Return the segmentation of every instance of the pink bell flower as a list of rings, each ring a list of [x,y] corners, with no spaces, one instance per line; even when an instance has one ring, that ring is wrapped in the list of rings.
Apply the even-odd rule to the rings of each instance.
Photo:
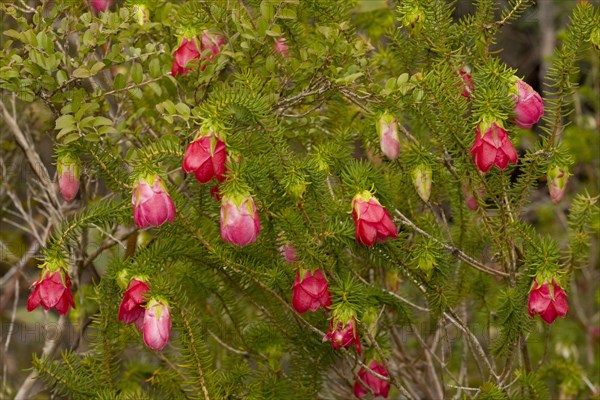
[[[152,299],[148,304],[144,315],[142,331],[143,335],[143,340],[147,347],[155,351],[160,351],[165,347],[169,340],[171,329],[171,319],[170,310],[168,306],[165,302]]]
[[[476,133],[476,138],[474,143],[469,152],[473,155],[476,166],[482,172],[486,172],[494,165],[502,170],[506,168],[509,163],[516,163],[518,156],[516,151],[508,137],[508,134],[501,124],[494,121],[490,124],[482,122],[477,126]]]
[[[375,398],[380,397],[387,399],[389,395],[390,386],[390,382],[379,378],[375,376],[363,367],[362,367],[357,374],[361,381],[366,385],[367,385],[372,392]],[[369,363],[368,368],[379,375],[389,378],[389,374],[384,365],[380,363],[375,359],[374,359]],[[355,396],[360,399],[369,393],[369,390],[362,385],[358,380],[356,380],[353,389]]]
[[[341,347],[349,347],[354,345],[358,354],[361,355],[361,348],[356,319],[353,317],[347,321],[344,325],[344,321],[338,320],[334,323],[334,317],[330,321],[330,325],[329,330],[323,340],[323,342],[330,341],[335,350]]]
[[[118,315],[118,320],[122,321],[126,324],[135,323],[138,330],[142,331],[146,302],[143,297],[150,289],[148,285],[144,281],[134,278],[130,282],[127,290],[123,294],[123,298],[120,304]]]
[[[321,306],[325,309],[332,304],[330,299],[330,295],[328,283],[324,275],[319,269],[315,270],[314,274],[308,270],[298,269],[296,274],[296,278],[292,287],[293,292],[292,299],[292,304],[295,310],[300,313],[304,313],[309,310],[316,312]]]
[[[544,104],[540,95],[527,83],[521,80],[516,80],[515,86],[516,85],[518,94],[516,95],[515,112],[516,116],[514,121],[517,126],[524,129],[531,128],[536,123],[537,123],[544,113]]]
[[[260,223],[254,201],[250,195],[233,197],[223,195],[222,200],[220,226],[222,239],[226,242],[239,246],[244,246],[255,242],[260,231]]]
[[[552,283],[546,282],[540,285],[536,277],[530,291],[528,302],[528,311],[531,318],[536,314],[540,315],[543,321],[551,325],[558,316],[565,317],[568,311],[567,296],[563,289],[562,289],[553,278]]]
[[[140,180],[133,190],[132,199],[132,203],[134,206],[134,219],[138,228],[145,228],[151,226],[157,227],[168,221],[169,223],[174,221],[176,212],[174,204],[162,180],[159,176],[150,176]]]
[[[356,241],[367,246],[373,246],[375,242],[382,242],[388,239],[397,237],[397,229],[392,220],[390,214],[369,191],[364,191],[355,195],[352,201],[352,215],[355,223],[356,233]]]
[[[31,292],[27,302],[27,311],[32,311],[40,305],[46,310],[48,310],[53,307],[61,314],[64,315],[68,312],[70,307],[75,308],[74,300],[70,290],[71,282],[69,275],[61,268],[52,272],[47,266],[41,272],[39,280],[32,284],[33,291]]]
[[[197,180],[201,183],[207,183],[215,177],[219,182],[223,181],[226,170],[225,164],[227,156],[226,145],[213,131],[206,135],[199,134],[187,147],[182,164],[182,169],[187,173],[193,172]]]

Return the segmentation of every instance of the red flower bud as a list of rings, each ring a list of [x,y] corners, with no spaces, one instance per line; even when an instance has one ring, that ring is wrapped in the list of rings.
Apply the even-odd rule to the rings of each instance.
[[[419,196],[424,202],[428,202],[431,194],[432,180],[432,169],[427,165],[419,165],[412,171],[413,183],[416,190]]]
[[[274,46],[274,49],[276,53],[282,55],[280,56],[287,57],[288,55],[288,50],[289,48],[285,43],[287,39],[283,37],[276,39]]]
[[[538,314],[547,324],[552,324],[558,316],[563,317],[567,314],[568,309],[568,305],[566,300],[567,296],[563,289],[558,285],[553,278],[551,287],[548,282],[545,282],[540,286],[536,278],[529,294],[528,307],[529,316],[533,318],[534,314]]]
[[[51,271],[46,267],[42,270],[39,281],[34,282],[32,286],[33,290],[30,295],[27,302],[27,309],[29,312],[35,309],[41,304],[44,309],[48,310],[53,307],[61,314],[65,315],[71,307],[75,308],[75,304],[70,290],[71,282],[68,274],[62,270]]]
[[[544,104],[541,97],[532,87],[522,80],[517,80],[516,83],[518,93],[514,110],[516,114],[515,123],[518,127],[525,129],[531,128],[536,123],[537,123],[544,113]]]
[[[217,34],[212,34],[208,31],[205,30],[202,35],[201,44],[201,52],[207,51],[208,49],[209,53],[205,59],[207,61],[211,61],[220,53],[220,49],[225,43],[221,35]],[[205,66],[201,69],[204,70]]]
[[[110,8],[113,2],[112,0],[91,0],[90,3],[91,6],[94,11],[94,12],[98,13],[106,11]]]
[[[365,385],[369,387],[372,392],[374,397],[382,397],[386,400],[389,395],[390,383],[375,376],[362,367],[357,374],[360,379]],[[368,366],[370,370],[382,376],[389,378],[389,374],[384,365],[379,363],[376,359],[373,359]],[[361,398],[369,393],[369,390],[362,385],[357,379],[354,385],[354,393],[357,398]]]
[[[164,185],[160,177],[156,175],[154,178],[148,177],[145,179],[140,179],[133,191],[132,198],[132,203],[134,206],[134,219],[138,228],[145,228],[151,226],[159,226],[168,221],[173,223],[175,216],[175,206]],[[151,187],[149,181],[153,182]]]
[[[143,339],[147,347],[155,351],[160,351],[165,347],[169,340],[171,328],[171,319],[169,307],[162,301],[153,300],[148,303],[147,309],[144,314],[142,331],[143,335]]]
[[[461,94],[464,97],[468,99],[470,98],[470,95],[473,90],[473,81],[471,76],[467,71],[466,69],[461,69],[460,74],[464,84]]]
[[[220,195],[220,190],[218,185],[214,185],[210,190],[210,194],[215,200],[220,202],[222,198],[221,193]]]
[[[215,176],[220,183],[224,179],[223,175],[226,171],[225,165],[227,153],[225,143],[217,136],[212,132],[207,135],[198,137],[188,145],[184,157],[182,164],[182,169],[187,173],[194,172],[196,179],[201,183],[207,183]]]
[[[185,67],[191,60],[200,58],[200,54],[198,50],[195,38],[189,39],[184,37],[182,42],[178,49],[174,53],[174,60],[171,72],[172,76],[182,75],[187,73],[191,69]]]
[[[288,263],[292,264],[298,261],[298,259],[296,256],[297,250],[295,247],[288,243],[287,243],[279,248],[280,252],[285,259]]]
[[[220,226],[222,239],[227,242],[240,246],[244,246],[251,243],[255,242],[260,231],[260,223],[253,198],[250,196],[241,196],[234,198],[227,196],[223,196],[222,200]]]
[[[352,213],[356,228],[356,241],[368,246],[374,245],[375,241],[382,242],[390,238],[397,238],[397,231],[396,227],[392,221],[390,213],[380,204],[376,198],[367,191],[355,195],[352,201]]]
[[[467,207],[473,211],[476,211],[478,207],[477,201],[474,195],[474,190],[470,185],[467,180],[464,180],[462,184],[462,192],[465,203]],[[480,198],[484,196],[485,192],[484,188],[481,185],[477,192]]]
[[[141,331],[143,323],[146,302],[143,298],[144,294],[149,291],[149,286],[144,282],[134,278],[130,282],[127,290],[123,294],[123,298],[119,308],[118,319],[126,324],[129,324],[135,322],[137,328]]]
[[[199,44],[199,50],[196,38],[189,39],[184,37],[180,46],[174,53],[174,57],[175,57],[171,72],[173,76],[186,74],[190,69],[185,66],[192,60],[200,58],[203,53],[202,61],[211,62],[220,52],[220,47],[225,43],[220,34],[212,34],[208,31],[204,31]],[[207,67],[204,63],[201,68],[201,72]]]
[[[308,310],[315,312],[321,307],[326,308],[331,305],[330,294],[328,288],[328,282],[322,273],[318,268],[312,275],[310,271],[302,271],[299,269],[296,274],[296,278],[292,287],[293,291],[292,304],[295,310],[300,313],[304,313]]]
[[[330,321],[330,328],[323,340],[323,342],[331,340],[332,345],[335,349],[339,349],[341,347],[348,347],[355,345],[357,353],[361,355],[361,348],[356,319],[353,316],[346,324],[338,320],[334,327],[334,317]]]
[[[475,163],[481,172],[487,172],[494,164],[501,170],[506,168],[509,163],[516,163],[518,157],[517,153],[509,139],[507,131],[495,121],[488,125],[482,122],[478,125],[476,131],[476,137],[475,142],[469,152],[473,154]]]
[[[70,156],[65,156],[67,157],[60,158],[57,163],[59,189],[62,196],[68,203],[72,202],[78,192],[80,184],[79,180],[80,172],[78,162]]]

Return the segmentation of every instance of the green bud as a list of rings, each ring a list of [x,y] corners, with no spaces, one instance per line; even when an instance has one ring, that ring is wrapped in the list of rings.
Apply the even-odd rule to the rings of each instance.
[[[128,287],[130,279],[129,275],[129,271],[126,269],[122,269],[118,274],[116,280],[116,281],[118,285],[122,290],[126,290]]]
[[[432,170],[429,166],[425,165],[420,165],[412,171],[413,183],[416,190],[420,197],[424,202],[428,202],[431,194],[432,178]]]
[[[437,264],[434,256],[430,253],[425,252],[420,255],[420,256],[417,263],[418,268],[423,271],[426,275],[428,279],[431,277],[431,274],[433,270],[436,266]]]
[[[134,17],[134,18],[139,25],[142,26],[147,22],[149,21],[149,12],[147,8],[144,4],[135,4],[132,9],[132,13]]]
[[[386,271],[385,280],[386,285],[387,289],[393,292],[397,292],[399,289],[401,281],[401,277],[399,275],[397,271],[388,271],[390,270]]]
[[[476,35],[475,40],[475,45],[480,55],[483,55],[487,53],[488,49],[489,41],[487,32],[484,31]]]
[[[317,163],[317,167],[319,171],[326,173],[329,173],[330,169],[329,164],[322,158],[320,157],[316,159]]]
[[[422,29],[425,19],[425,14],[423,10],[416,4],[407,7],[404,11],[405,11],[401,18],[401,21],[403,25],[412,35],[416,35],[420,33]]]
[[[550,166],[547,173],[547,183],[549,188],[549,192],[551,197],[554,204],[556,204],[560,202],[564,195],[567,183],[570,175],[566,167]]]
[[[367,307],[362,316],[362,321],[367,327],[372,337],[377,337],[378,319],[378,314],[377,310],[373,307]],[[365,339],[367,338],[367,335],[364,335]]]
[[[306,181],[301,177],[295,177],[292,178],[290,183],[285,188],[287,194],[293,199],[297,201],[303,198],[307,185]]]

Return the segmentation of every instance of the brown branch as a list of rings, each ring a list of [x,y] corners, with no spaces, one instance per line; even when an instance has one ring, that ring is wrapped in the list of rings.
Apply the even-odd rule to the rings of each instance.
[[[30,392],[37,381],[38,375],[36,370],[33,370],[27,377],[19,389],[15,397],[15,400],[28,400],[32,398],[34,394]],[[42,353],[42,357],[48,357],[52,355],[57,348],[60,341],[52,335],[47,335]],[[57,322],[56,328],[58,332],[62,332],[66,326],[67,316],[61,315]]]
[[[54,183],[50,176],[41,159],[30,139],[21,129],[18,124],[15,117],[9,113],[3,101],[0,98],[0,107],[5,122],[10,129],[18,144],[24,152],[31,167],[42,183],[54,206],[58,207],[59,201],[56,193]]]
[[[319,95],[324,93],[328,91],[332,86],[329,81],[324,81],[322,85],[318,89],[310,91],[309,88],[296,95],[289,98],[285,98],[279,101],[275,106],[276,109],[283,109],[288,108],[300,102],[305,98],[315,95]]]

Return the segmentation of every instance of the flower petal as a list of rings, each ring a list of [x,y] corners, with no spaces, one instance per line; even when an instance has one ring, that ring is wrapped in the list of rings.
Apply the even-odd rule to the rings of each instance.
[[[373,225],[368,223],[364,221],[359,221],[356,233],[356,240],[361,243],[367,246],[371,246],[374,244],[377,237],[377,229]]]
[[[496,155],[497,151],[495,147],[492,146],[488,143],[483,143],[480,147],[475,154],[475,162],[478,167],[482,172],[486,172],[493,166],[496,159]]]
[[[359,203],[360,211],[360,218],[364,221],[375,223],[379,222],[383,218],[384,214],[384,210],[382,206],[376,202],[371,199],[368,203],[364,202]]]
[[[27,304],[27,311],[31,311],[38,307],[40,305],[41,301],[39,286],[40,285],[35,285],[28,299]]]

